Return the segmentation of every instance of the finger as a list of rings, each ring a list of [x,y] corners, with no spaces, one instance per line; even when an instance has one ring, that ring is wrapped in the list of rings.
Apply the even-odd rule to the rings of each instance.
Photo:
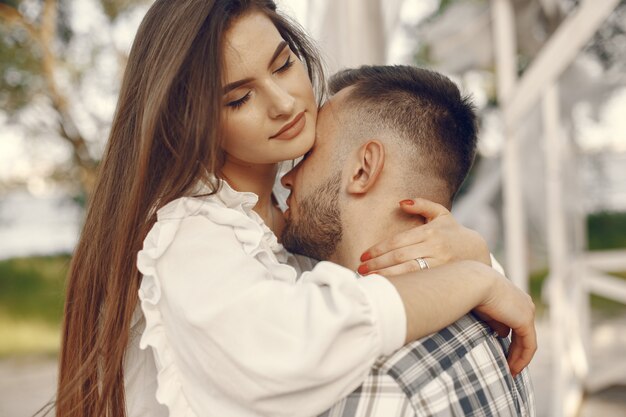
[[[449,215],[450,211],[442,205],[426,199],[420,198],[416,198],[414,199],[404,200],[400,202],[400,206],[405,213],[420,215],[425,218],[427,222],[431,221],[436,218],[445,215]]]
[[[515,355],[512,356],[512,363],[511,365],[513,374],[516,375],[529,365],[537,350],[536,344],[531,345],[533,346],[526,345],[525,347],[524,342],[518,345],[522,347],[514,351]]]
[[[423,225],[409,229],[380,242],[371,247],[363,253],[360,259],[363,262],[379,257],[398,249],[421,243],[427,240],[431,234],[427,225]]]
[[[360,273],[365,273],[378,270],[405,263],[412,262],[418,270],[420,269],[418,263],[414,260],[419,257],[423,259],[431,257],[432,250],[427,243],[421,243],[403,247],[398,249],[391,250],[381,255],[364,262],[362,262],[358,269]],[[442,264],[433,259],[433,263],[426,261],[429,263],[429,267],[434,267]]]
[[[387,277],[398,276],[403,275],[409,273],[413,273],[421,270],[415,260],[407,262],[378,270],[372,271],[369,273],[372,274],[373,273]],[[430,262],[430,258],[425,258],[429,264]]]
[[[515,376],[521,372],[531,361],[537,349],[536,335],[534,326],[531,326],[531,330],[526,333],[518,331],[514,331],[512,337],[512,341],[507,359],[512,375]]]
[[[518,342],[519,338],[511,343],[507,357],[507,362],[512,376],[514,377],[518,375],[524,368],[528,364],[525,364],[523,358],[524,354],[524,350],[522,346]]]

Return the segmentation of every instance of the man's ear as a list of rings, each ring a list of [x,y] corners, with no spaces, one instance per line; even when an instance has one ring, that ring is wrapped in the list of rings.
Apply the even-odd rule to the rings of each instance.
[[[347,188],[348,193],[355,194],[365,194],[375,185],[383,169],[385,160],[385,149],[383,144],[377,140],[370,140],[361,146],[358,151],[351,172]]]

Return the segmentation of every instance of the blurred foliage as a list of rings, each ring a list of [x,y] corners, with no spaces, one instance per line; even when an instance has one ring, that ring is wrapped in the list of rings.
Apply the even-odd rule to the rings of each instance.
[[[57,28],[56,26],[57,34],[57,39],[64,45],[68,45],[72,39],[74,35],[70,20],[71,16],[71,0],[58,0],[58,9]]]
[[[106,14],[110,21],[115,21],[118,17],[131,9],[141,2],[146,3],[146,0],[141,1],[133,0],[101,0],[101,3],[105,14]]]
[[[579,6],[582,0],[562,0],[557,8],[550,12],[542,4],[541,0],[512,1],[515,14],[518,52],[518,75],[522,74],[539,52],[545,43],[558,28],[561,22]],[[626,0],[621,0],[615,10],[606,20],[593,37],[585,49],[585,51],[595,56],[605,68],[623,72],[626,70]],[[463,3],[475,3],[488,8],[489,0],[440,0],[437,9],[425,21],[431,23],[442,17],[450,9],[454,6]],[[431,63],[429,45],[421,42],[415,54],[415,63],[422,65]],[[438,42],[439,38],[432,41]]]
[[[605,250],[622,249],[626,248],[626,212],[603,212],[589,215],[587,219],[588,247],[589,250]],[[613,316],[619,314],[626,314],[626,306],[621,303],[598,296],[592,294],[591,299],[591,307],[603,316]],[[538,315],[543,313],[546,307],[541,298],[541,293],[544,282],[548,274],[548,269],[543,269],[532,273],[530,277],[530,292],[537,306]],[[626,280],[626,271],[610,274],[620,278]]]
[[[42,54],[41,45],[23,25],[13,24],[0,20],[0,105],[6,114],[11,116],[32,102],[33,98],[38,95],[46,94],[46,85],[42,75]],[[70,23],[70,0],[58,0],[57,5],[55,51],[59,59],[63,59],[65,49],[71,40],[73,34]],[[0,1],[0,3],[11,7],[20,13],[26,23],[36,27],[39,23],[39,19],[34,17],[40,10],[42,1],[24,0]]]
[[[23,28],[1,25],[0,30],[0,106],[9,116],[30,103],[35,95],[39,94],[45,89],[45,83],[40,72],[39,54],[34,43]]]
[[[83,83],[93,71],[103,52],[112,53],[117,56],[121,75],[126,56],[124,51],[117,51],[111,35],[107,43],[107,37],[83,35],[78,40],[71,24],[81,17],[74,15],[79,0],[0,0],[0,105],[9,122],[19,125],[28,138],[55,137],[69,145],[72,153],[68,167],[61,164],[50,179],[57,182],[63,182],[81,194],[89,194],[93,186],[103,137],[85,134],[82,124],[96,126],[92,131],[100,132],[110,123],[83,105],[81,97],[76,93],[82,91]],[[93,13],[104,15],[110,25],[97,28],[104,33],[111,32],[118,20],[138,6],[145,4],[150,0],[93,0]],[[30,114],[42,114],[45,120],[20,116],[35,108]],[[75,112],[78,107],[84,109],[82,113]],[[81,48],[80,54],[76,54],[77,48]]]
[[[20,1],[18,0],[0,0],[0,4],[3,4],[16,8],[19,6]]]
[[[588,234],[588,250],[604,250],[626,248],[626,213],[622,212],[604,212],[593,214],[588,216],[587,220]]]
[[[428,67],[431,62],[431,50],[430,52],[431,46],[426,43],[420,43],[414,53],[413,57],[413,61],[417,66],[424,67]]]
[[[440,0],[438,9],[436,10],[435,15],[436,16],[442,15],[450,6],[459,1],[460,0]]]
[[[64,293],[64,284],[70,261],[69,255],[62,256],[21,258],[0,261],[0,357],[9,355],[26,354],[57,353],[60,340],[60,329],[63,311]]]
[[[534,271],[530,274],[529,281],[529,291],[532,298],[536,306],[536,312],[537,316],[541,316],[546,310],[546,306],[543,302],[541,296],[543,285],[548,274],[548,269],[541,269],[543,270]]]
[[[546,268],[539,271],[534,271],[530,276],[529,280],[530,294],[536,306],[536,315],[541,316],[546,313],[547,307],[542,298],[542,289],[549,272]],[[608,299],[595,295],[591,295],[590,300],[590,304],[595,313],[602,317],[612,317],[626,314],[626,305],[619,302]],[[626,281],[626,272],[620,272],[610,274]]]
[[[622,72],[626,71],[626,0],[621,0],[615,11],[610,15],[605,23],[594,36],[594,37],[586,49],[596,56],[606,69]]]

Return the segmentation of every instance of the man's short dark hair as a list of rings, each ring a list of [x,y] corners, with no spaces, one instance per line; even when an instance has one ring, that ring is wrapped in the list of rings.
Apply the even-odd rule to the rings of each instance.
[[[461,96],[459,89],[450,79],[436,72],[411,66],[363,66],[359,68],[343,70],[331,77],[329,84],[330,93],[335,94],[346,87],[353,87],[345,101],[349,109],[355,108],[367,115],[368,122],[392,128],[402,138],[415,146],[416,154],[424,163],[419,165],[429,167],[431,174],[441,179],[448,187],[450,203],[467,175],[473,163],[476,151],[477,133],[477,123],[473,104],[469,98]]]

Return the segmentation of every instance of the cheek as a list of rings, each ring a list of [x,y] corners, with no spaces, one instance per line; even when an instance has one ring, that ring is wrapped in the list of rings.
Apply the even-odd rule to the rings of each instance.
[[[313,113],[313,109],[315,109],[315,114],[317,111],[317,105],[312,85],[305,67],[303,63],[298,60],[294,71],[293,84],[298,96],[302,97],[305,102],[309,112]]]
[[[307,166],[302,169],[299,173],[297,187],[299,191],[299,195],[300,199],[306,197],[310,192],[316,188],[315,182],[317,177],[317,170],[311,168],[315,168],[315,164],[310,164],[311,161],[307,161]]]
[[[253,110],[243,108],[236,111],[230,111],[230,114],[226,115],[223,122],[224,148],[228,151],[249,148],[254,146],[255,140],[259,135],[262,122]]]

